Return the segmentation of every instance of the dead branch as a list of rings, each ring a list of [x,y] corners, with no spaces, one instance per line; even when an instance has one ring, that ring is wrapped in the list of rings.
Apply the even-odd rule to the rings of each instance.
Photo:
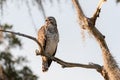
[[[44,53],[44,49],[43,52],[44,54],[40,54],[39,50],[36,50],[36,54],[48,57],[59,64],[64,68],[69,68],[76,67],[80,67],[90,69],[96,69],[97,71],[101,71],[102,69],[102,67],[100,65],[92,63],[88,64],[72,63],[68,62],[66,62],[58,58],[52,56],[46,53]],[[31,36],[17,32],[9,31],[4,30],[0,30],[0,31],[5,32],[11,33],[17,35],[30,39],[34,41],[41,47],[41,45],[37,40],[37,39]]]
[[[79,21],[80,22],[84,22],[83,25],[84,25],[84,29],[91,33],[95,38],[96,40],[99,44],[101,48],[104,62],[104,70],[105,68],[104,72],[105,71],[108,78],[106,78],[102,75],[104,78],[106,80],[106,79],[111,80],[119,80],[120,78],[120,70],[116,62],[116,61],[112,56],[107,45],[105,39],[104,41],[105,37],[106,36],[102,35],[102,33],[95,27],[95,23],[98,16],[100,12],[101,7],[103,3],[105,0],[100,0],[100,1],[94,14],[91,18],[84,17],[87,19],[82,19],[78,17]],[[76,8],[77,14],[79,16],[80,16],[82,15],[78,13],[83,13],[80,11],[82,11],[79,5],[78,0],[72,0],[73,2],[74,7]]]
[[[103,4],[106,0],[100,0],[96,9],[94,13],[93,12],[93,16],[89,19],[92,19],[89,21],[92,21],[92,24],[95,25],[97,17],[99,17],[99,16],[101,9],[101,8]]]
[[[64,68],[70,68],[75,67],[79,67],[91,69],[96,69],[97,71],[101,71],[102,70],[102,66],[99,65],[94,63],[84,64],[76,63],[66,62],[58,58],[45,53],[46,54],[42,54],[42,56],[44,56],[48,57],[59,64]],[[39,54],[39,50],[36,50],[36,54]]]
[[[95,18],[99,17],[99,15],[101,8],[103,4],[106,0],[100,0],[97,6],[96,10],[93,15],[92,17]]]

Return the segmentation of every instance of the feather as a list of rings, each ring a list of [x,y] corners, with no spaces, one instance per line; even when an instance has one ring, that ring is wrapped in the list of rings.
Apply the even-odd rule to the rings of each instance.
[[[56,52],[59,39],[59,34],[58,33],[56,21],[54,17],[48,17],[46,20],[46,24],[39,29],[38,34],[38,40],[41,44],[45,52],[46,53],[51,55],[54,56]],[[50,66],[52,62],[52,60],[47,57],[43,56],[42,57],[42,71],[45,72],[47,71]]]

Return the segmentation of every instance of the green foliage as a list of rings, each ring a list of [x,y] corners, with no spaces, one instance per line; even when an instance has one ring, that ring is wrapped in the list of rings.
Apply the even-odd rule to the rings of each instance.
[[[33,73],[29,67],[27,66],[25,66],[21,65],[26,62],[28,62],[25,57],[20,56],[16,58],[11,54],[11,49],[18,47],[22,47],[21,41],[16,35],[12,34],[10,34],[4,33],[3,36],[2,43],[1,41],[0,48],[0,66],[1,64],[4,70],[4,74],[6,77],[6,79],[13,80],[37,80],[37,76],[33,74]],[[11,30],[12,28],[13,27],[6,24],[0,27],[2,28],[0,29]],[[8,43],[5,47],[4,45],[7,41]],[[20,69],[17,69],[19,65]]]

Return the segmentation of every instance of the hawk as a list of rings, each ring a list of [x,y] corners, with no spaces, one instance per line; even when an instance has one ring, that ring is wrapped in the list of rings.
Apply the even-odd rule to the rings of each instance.
[[[38,40],[41,44],[45,52],[46,53],[51,55],[54,56],[56,52],[59,40],[59,35],[57,27],[57,24],[55,18],[50,16],[51,17],[47,17],[45,21],[45,25],[44,25],[39,29],[38,34]],[[45,72],[47,71],[51,64],[52,60],[47,57],[43,56],[42,57],[42,71]]]

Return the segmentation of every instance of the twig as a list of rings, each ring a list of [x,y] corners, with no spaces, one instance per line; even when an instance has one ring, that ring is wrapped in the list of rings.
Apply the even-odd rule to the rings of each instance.
[[[95,17],[99,17],[99,14],[102,6],[105,1],[106,0],[100,0],[97,7],[95,12],[94,13],[92,17],[97,18]]]
[[[92,17],[90,18],[94,21],[92,21],[95,26],[95,23],[98,16],[99,18],[100,11],[103,4],[106,0],[100,0],[94,13]]]

